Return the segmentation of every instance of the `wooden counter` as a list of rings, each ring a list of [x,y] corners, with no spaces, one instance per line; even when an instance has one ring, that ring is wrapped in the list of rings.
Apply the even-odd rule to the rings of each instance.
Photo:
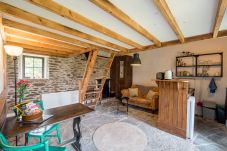
[[[158,83],[159,89],[159,104],[158,123],[158,127],[163,130],[168,132],[185,138],[186,137],[187,119],[187,105],[188,85],[188,81],[176,80],[156,80],[157,85]]]

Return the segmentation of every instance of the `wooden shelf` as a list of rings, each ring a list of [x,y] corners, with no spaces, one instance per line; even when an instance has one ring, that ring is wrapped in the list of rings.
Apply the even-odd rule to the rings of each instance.
[[[185,66],[175,66],[178,67],[182,68],[185,67],[197,67],[194,65],[187,65]]]
[[[223,66],[220,64],[215,64],[211,65],[197,65],[198,67],[211,66]]]
[[[223,77],[223,52],[219,52],[217,53],[213,53],[201,54],[186,56],[180,56],[176,57],[176,77],[183,78],[193,78],[197,77],[201,78],[212,77]],[[203,67],[209,67],[207,66],[212,67],[216,67],[220,68],[220,76],[198,76],[198,69],[201,69]],[[198,58],[202,56],[207,56],[205,55],[209,56],[207,55],[220,55],[220,63],[216,64],[211,64],[207,65],[203,64],[198,64]],[[187,57],[189,57],[194,58],[193,62],[191,63],[196,65],[191,65],[181,66],[177,65],[179,57],[180,58],[184,58]],[[192,68],[193,70],[193,72],[190,72],[196,75],[192,76],[177,76],[178,74],[178,68]]]

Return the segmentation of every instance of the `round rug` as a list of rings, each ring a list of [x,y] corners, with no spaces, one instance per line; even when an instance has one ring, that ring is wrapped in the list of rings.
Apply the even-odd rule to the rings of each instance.
[[[143,131],[137,127],[133,125],[123,122],[113,122],[115,123],[111,123],[105,124],[97,129],[95,132],[93,136],[93,141],[96,147],[99,151],[143,151],[145,148],[147,144],[147,138]]]

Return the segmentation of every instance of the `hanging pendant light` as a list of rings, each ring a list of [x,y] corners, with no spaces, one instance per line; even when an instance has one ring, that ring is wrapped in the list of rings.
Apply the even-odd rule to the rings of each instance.
[[[133,57],[132,61],[131,66],[140,66],[141,64],[141,59],[140,61],[139,55],[140,54],[136,53],[132,55],[134,56]]]

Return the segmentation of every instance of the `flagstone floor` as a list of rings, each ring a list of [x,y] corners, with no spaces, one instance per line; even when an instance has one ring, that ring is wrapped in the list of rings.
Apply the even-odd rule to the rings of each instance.
[[[195,122],[195,132],[193,140],[186,140],[176,136],[167,133],[157,129],[156,124],[158,116],[157,113],[153,114],[149,111],[133,107],[131,107],[130,105],[128,115],[126,111],[126,107],[121,104],[117,99],[112,98],[102,101],[102,104],[97,106],[95,111],[86,115],[82,117],[81,127],[82,135],[81,143],[82,147],[82,151],[98,151],[95,147],[93,142],[92,137],[96,129],[105,124],[118,121],[125,122],[132,124],[140,128],[147,135],[148,141],[147,147],[145,151],[227,151],[227,127],[214,121],[205,120],[199,117],[196,117]],[[60,124],[63,141],[72,137],[73,137],[72,126],[72,121],[68,121]],[[56,144],[57,141],[55,139],[51,139],[51,144]],[[68,151],[74,150],[69,144],[67,148]]]

